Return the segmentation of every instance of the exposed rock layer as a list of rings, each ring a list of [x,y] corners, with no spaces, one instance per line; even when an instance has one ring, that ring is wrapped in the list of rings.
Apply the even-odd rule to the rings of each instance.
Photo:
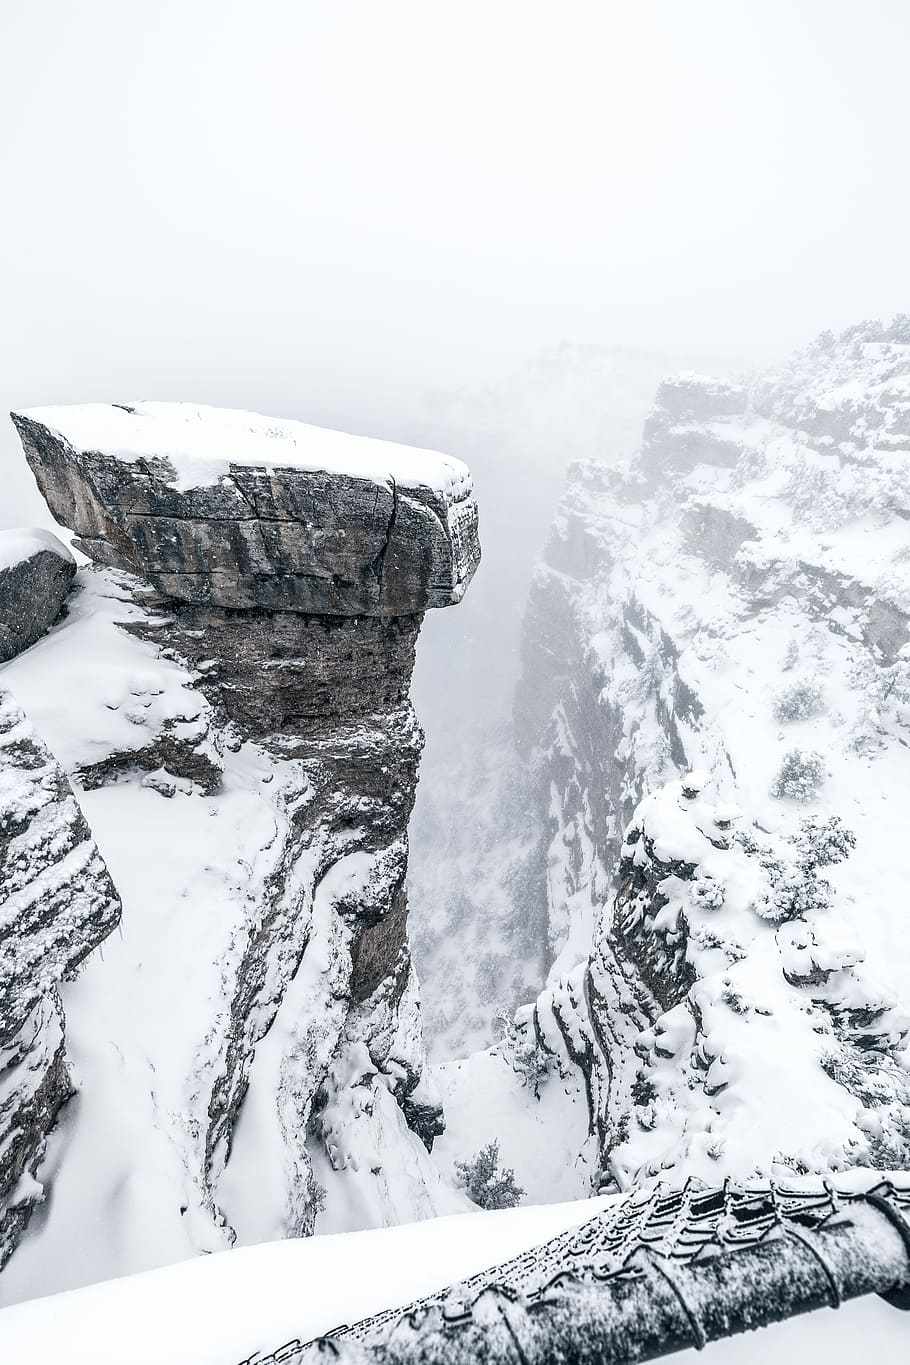
[[[348,616],[404,616],[460,600],[479,559],[476,507],[465,467],[426,452],[427,480],[404,486],[379,464],[376,476],[293,466],[293,448],[284,456],[283,442],[264,435],[257,449],[260,465],[232,462],[230,435],[214,429],[224,467],[200,483],[183,488],[173,455],[123,456],[122,450],[100,450],[67,440],[67,409],[13,415],[26,455],[55,517],[78,533],[82,547],[95,561],[135,572],[178,601],[222,607]],[[141,408],[120,410],[126,445],[135,426],[143,439],[149,418]],[[201,410],[201,426],[215,422],[210,411]],[[168,413],[170,405],[148,405],[157,413]],[[98,413],[99,426],[111,416],[109,408]]]
[[[0,687],[0,1130],[0,1266],[10,1254],[41,1191],[34,1177],[57,1112],[70,1093],[64,1053],[64,1018],[57,987],[114,928],[120,917],[120,902],[66,777],[9,694]]]

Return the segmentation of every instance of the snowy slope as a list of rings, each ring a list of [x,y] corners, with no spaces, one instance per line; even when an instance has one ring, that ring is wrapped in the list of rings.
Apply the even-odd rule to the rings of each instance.
[[[3,678],[28,700],[29,715],[69,773],[81,779],[80,801],[123,900],[123,928],[63,991],[77,1095],[52,1138],[44,1169],[52,1196],[3,1274],[2,1296],[8,1301],[162,1264],[190,1255],[302,1230],[315,1215],[341,1227],[381,1224],[463,1207],[463,1198],[443,1189],[422,1142],[406,1126],[392,1094],[408,1066],[419,1068],[419,1021],[414,1000],[393,1018],[381,1001],[359,1026],[349,1018],[351,1059],[338,1058],[337,1103],[349,1107],[346,1092],[375,1100],[375,1111],[348,1129],[349,1154],[336,1153],[339,1176],[324,1156],[332,1112],[308,1135],[300,1108],[334,1056],[349,1013],[347,927],[332,907],[345,896],[368,899],[376,855],[366,851],[355,824],[335,833],[314,802],[313,771],[222,731],[186,668],[122,626],[145,618],[124,575],[85,570],[66,622],[4,669]],[[217,1126],[239,1028],[245,1030],[250,1090],[228,1166]],[[194,756],[200,776],[220,772],[217,788],[209,790],[171,766],[144,771],[162,735]],[[265,985],[238,1016],[251,949],[265,972]],[[309,1182],[307,1143],[334,1188],[334,1201]],[[251,1049],[281,1000],[286,1000],[264,1049],[251,1065]],[[369,1174],[379,1152],[386,1172],[383,1182]],[[363,1052],[373,1028],[375,1063]],[[296,1073],[286,1058],[308,1059]],[[399,1058],[384,1074],[385,1054]]]

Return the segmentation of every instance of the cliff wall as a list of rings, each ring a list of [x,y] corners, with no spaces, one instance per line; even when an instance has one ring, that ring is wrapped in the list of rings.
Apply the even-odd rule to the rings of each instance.
[[[514,708],[518,744],[540,779],[538,805],[550,841],[546,870],[554,964],[538,1004],[519,1013],[526,1038],[584,1076],[591,1120],[590,1149],[607,1184],[652,1178],[673,1167],[725,1174],[837,1168],[849,1162],[898,1164],[907,1160],[907,1020],[900,982],[910,979],[910,940],[902,911],[899,794],[908,786],[907,727],[910,717],[910,482],[910,329],[901,319],[822,338],[782,368],[741,385],[689,375],[662,384],[639,451],[622,465],[573,465],[524,624],[524,673]]]

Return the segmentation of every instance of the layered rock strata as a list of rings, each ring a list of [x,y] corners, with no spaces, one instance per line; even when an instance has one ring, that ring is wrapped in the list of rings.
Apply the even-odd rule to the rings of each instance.
[[[243,873],[221,929],[212,923],[209,1027],[190,1062],[170,1056],[153,1062],[161,1091],[168,1067],[193,1116],[185,1134],[172,1135],[209,1232],[193,1233],[192,1246],[211,1246],[237,1226],[242,1240],[261,1212],[244,1210],[244,1187],[266,1163],[273,1196],[261,1201],[271,1235],[310,1232],[323,1201],[311,1168],[317,1150],[352,1192],[360,1221],[381,1221],[435,1211],[418,1153],[405,1139],[408,1124],[422,1152],[442,1126],[439,1108],[424,1080],[418,997],[408,949],[406,914],[407,824],[415,794],[422,735],[407,695],[423,611],[460,601],[478,561],[477,516],[467,469],[448,458],[253,416],[177,405],[41,410],[14,416],[27,458],[55,516],[75,531],[105,593],[122,596],[121,627],[166,670],[154,683],[129,684],[144,699],[125,713],[139,723],[126,744],[107,741],[91,762],[78,761],[79,777],[88,789],[135,779],[163,795],[215,801],[210,813],[249,807],[235,857]],[[411,1169],[395,1183],[390,1143],[400,1166]],[[159,1049],[150,1017],[149,1047]]]
[[[310,615],[400,617],[459,601],[478,560],[477,517],[468,470],[459,462],[443,456],[244,413],[186,405],[142,404],[129,407],[99,405],[13,414],[26,455],[54,515],[78,534],[80,547],[96,562],[134,572],[177,601],[234,609],[288,611]]]
[[[64,773],[5,688],[0,687],[0,1267],[6,1262],[43,1192],[36,1175],[54,1119],[71,1093],[64,1048],[64,1018],[58,987],[119,923],[121,903]]]

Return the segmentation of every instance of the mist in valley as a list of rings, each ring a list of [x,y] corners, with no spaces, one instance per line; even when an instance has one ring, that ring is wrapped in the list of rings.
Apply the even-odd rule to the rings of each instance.
[[[407,931],[416,969],[375,1033],[392,1061],[333,1055],[291,1124],[293,1215],[251,1208],[242,1175],[259,1169],[263,1114],[282,1110],[260,1065],[218,1178],[154,1255],[101,1229],[88,1259],[100,1278],[223,1247],[318,1232],[353,1232],[465,1209],[560,1203],[693,1174],[801,1174],[910,1164],[906,1068],[910,936],[883,891],[899,878],[910,722],[910,183],[904,172],[910,12],[903,0],[93,0],[12,5],[0,20],[0,409],[165,400],[258,412],[441,452],[471,469],[483,557],[457,611],[427,611],[409,694],[426,737],[411,822],[383,835],[396,858],[407,840]],[[67,1227],[73,1195],[42,1211],[3,1277],[14,1300],[76,1284]],[[0,526],[49,528],[68,542],[38,489],[12,424],[0,426]],[[501,1206],[471,1194],[469,1163],[493,1143],[514,1178]],[[142,854],[88,783],[89,808],[121,858],[132,895]],[[76,989],[73,1032],[91,1080],[97,1022]],[[34,654],[10,665],[13,689],[35,683],[36,712],[54,714]],[[257,859],[223,839],[232,900],[237,865],[258,885]],[[395,1092],[394,1119],[356,1099],[367,1083]],[[272,1031],[291,1057],[310,1056],[285,1014]],[[788,1057],[778,1096],[769,1058]]]

